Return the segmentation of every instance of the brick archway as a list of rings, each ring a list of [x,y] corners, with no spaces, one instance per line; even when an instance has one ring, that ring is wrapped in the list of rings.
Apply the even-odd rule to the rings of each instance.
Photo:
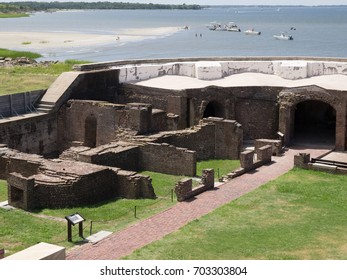
[[[321,101],[313,100],[307,100],[297,104],[295,107],[294,118],[294,129],[293,140],[296,142],[322,143],[331,144],[335,144],[336,126],[336,112],[334,108],[327,103]]]
[[[225,110],[223,106],[219,102],[215,101],[210,101],[205,105],[202,118],[214,117],[218,117],[225,118]]]
[[[295,119],[298,115],[296,114],[298,107],[305,106],[314,106],[315,111],[320,109],[318,108],[326,108],[331,113],[335,115],[334,134],[336,150],[345,150],[345,137],[346,131],[338,124],[342,122],[345,123],[346,117],[346,113],[340,100],[326,90],[316,86],[311,86],[309,87],[286,89],[281,91],[278,98],[279,108],[279,131],[285,134],[285,145],[290,145],[293,141],[296,132]],[[317,114],[316,118],[322,118],[322,115]]]

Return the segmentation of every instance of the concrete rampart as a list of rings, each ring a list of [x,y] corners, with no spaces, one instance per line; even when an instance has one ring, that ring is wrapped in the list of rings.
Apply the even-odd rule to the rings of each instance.
[[[166,75],[179,75],[183,76],[194,77],[205,80],[217,79],[235,74],[248,72],[257,73],[271,74],[279,76],[285,79],[298,79],[321,75],[340,74],[347,74],[347,61],[342,59],[305,57],[249,57],[245,58],[225,57],[212,57],[210,58],[194,58],[178,59],[136,60],[120,62],[100,63],[78,66],[75,68],[84,71],[99,69],[116,69],[120,71],[119,80],[120,83],[139,81]]]

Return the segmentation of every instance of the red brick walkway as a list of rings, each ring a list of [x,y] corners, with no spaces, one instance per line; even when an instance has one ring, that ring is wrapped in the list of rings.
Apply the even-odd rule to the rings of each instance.
[[[302,147],[297,147],[286,151],[284,156],[280,157],[273,157],[273,161],[270,165],[262,167],[253,172],[245,174],[230,181],[212,190],[199,195],[193,201],[178,203],[171,208],[118,232],[116,232],[106,238],[95,244],[89,243],[75,247],[67,252],[67,259],[71,260],[102,259],[100,260],[113,259],[119,259],[132,253],[133,251],[161,238],[170,233],[177,230],[191,221],[198,218],[231,201],[253,190],[267,182],[274,179],[290,170],[293,166],[293,159],[294,155],[300,152],[306,152],[311,154],[311,157],[316,157],[328,151],[328,149],[322,148],[315,149]]]

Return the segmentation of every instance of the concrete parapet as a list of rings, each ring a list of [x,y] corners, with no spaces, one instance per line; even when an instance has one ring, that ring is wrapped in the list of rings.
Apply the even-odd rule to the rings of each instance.
[[[308,61],[297,60],[295,61],[278,61],[274,62],[274,74],[283,78],[292,80],[299,79],[307,78],[308,76]]]
[[[18,252],[3,259],[4,261],[9,260],[65,260],[66,258],[66,251],[64,247],[59,246],[43,242],[39,243],[19,252]]]
[[[197,79],[204,80],[208,80],[221,79],[222,77],[222,67],[220,63],[219,62],[203,61],[201,62],[197,62],[195,65],[195,76]]]

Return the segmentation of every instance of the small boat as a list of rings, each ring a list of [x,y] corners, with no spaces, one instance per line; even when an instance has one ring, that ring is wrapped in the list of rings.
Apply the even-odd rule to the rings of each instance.
[[[233,22],[229,22],[226,26],[226,30],[228,31],[235,32],[241,32],[241,29]]]
[[[272,36],[276,39],[281,40],[293,40],[293,37],[290,35],[288,35],[283,32],[282,31],[281,35],[276,35]]]
[[[247,35],[261,35],[261,32],[257,31],[256,31],[252,28],[253,29],[249,29],[243,32]]]
[[[207,28],[212,31],[225,31],[227,30],[226,25],[225,25],[221,23],[215,22],[211,22],[211,23],[206,25]]]

